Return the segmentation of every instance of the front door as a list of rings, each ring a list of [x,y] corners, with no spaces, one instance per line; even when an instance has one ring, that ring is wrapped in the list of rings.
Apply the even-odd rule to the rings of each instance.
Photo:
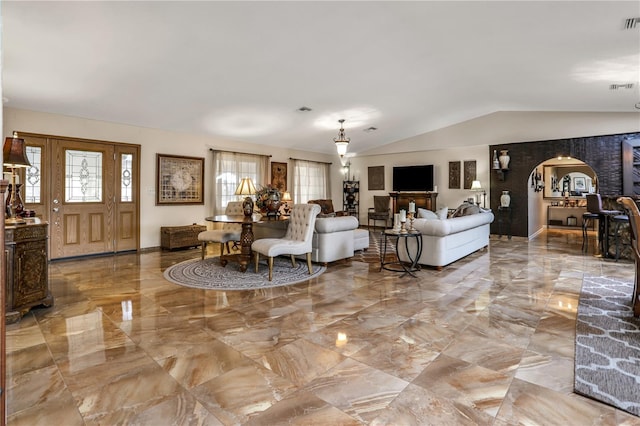
[[[26,135],[20,135],[26,139],[27,151],[32,167],[25,171],[24,198],[25,208],[35,210],[37,215],[50,222],[49,248],[50,258],[54,259],[104,253],[110,253],[137,249],[139,245],[138,166],[139,146],[107,142]],[[39,178],[34,177],[38,171]],[[34,194],[42,194],[39,198]]]

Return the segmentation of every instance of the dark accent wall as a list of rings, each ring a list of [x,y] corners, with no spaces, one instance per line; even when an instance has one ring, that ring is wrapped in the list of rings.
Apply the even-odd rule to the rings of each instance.
[[[622,194],[623,177],[622,172],[622,150],[621,146],[623,141],[640,137],[640,133],[628,133],[614,135],[583,137],[576,138],[494,145],[489,146],[489,164],[492,164],[494,149],[500,154],[500,150],[507,150],[510,157],[510,165],[503,182],[499,178],[499,174],[491,169],[490,185],[491,189],[490,206],[493,211],[497,212],[503,190],[509,190],[513,217],[512,230],[512,235],[528,237],[528,192],[531,172],[544,161],[560,156],[570,156],[585,162],[596,172],[598,180],[598,192],[604,196],[617,196]],[[498,234],[497,219],[491,226],[491,233]]]

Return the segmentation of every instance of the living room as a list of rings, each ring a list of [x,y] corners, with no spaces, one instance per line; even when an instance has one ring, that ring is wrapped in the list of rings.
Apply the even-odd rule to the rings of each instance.
[[[448,189],[448,164],[452,161],[476,160],[476,177],[487,188],[487,207],[492,197],[499,197],[502,188],[491,188],[491,145],[497,145],[587,136],[631,133],[640,131],[637,112],[623,113],[499,112],[393,143],[359,156],[349,157],[351,177],[360,181],[360,224],[367,224],[367,209],[373,206],[373,195],[387,195],[392,189],[392,166],[434,164],[434,184],[438,187],[437,206],[454,208],[475,194],[468,189]],[[4,107],[4,127],[8,136],[14,130],[46,135],[64,135],[82,138],[141,144],[140,205],[142,217],[140,232],[140,249],[160,247],[160,227],[198,223],[205,224],[204,218],[214,213],[211,192],[211,148],[233,151],[240,150],[237,142],[219,138],[152,129],[88,119]],[[155,204],[156,153],[183,155],[205,158],[205,201],[203,205],[187,206],[159,206]],[[342,181],[345,177],[340,159],[335,155],[325,155],[314,152],[243,143],[242,152],[271,155],[271,161],[288,163],[290,157],[331,163],[331,197],[335,206],[342,206]],[[368,167],[385,166],[385,190],[368,191]],[[424,150],[420,147],[434,143],[440,146],[457,145],[456,147]],[[180,144],[180,149],[176,151],[176,141],[189,140],[189,144]]]
[[[344,177],[359,180],[359,223],[364,226],[375,195],[389,195],[394,166],[433,165],[438,207],[454,207],[479,193],[450,184],[450,163],[475,162],[475,177],[487,192],[487,207],[496,208],[502,190],[511,190],[518,209],[525,209],[534,157],[518,151],[518,144],[640,133],[637,23],[640,12],[633,2],[192,2],[195,13],[179,2],[3,2],[3,135],[24,134],[139,145],[139,252],[49,262],[49,279],[56,303],[24,312],[19,322],[7,326],[8,424],[460,424],[633,424],[637,413],[574,392],[574,349],[576,342],[576,311],[582,285],[599,279],[607,285],[633,282],[633,262],[600,258],[596,244],[584,252],[575,234],[552,232],[530,240],[529,223],[512,239],[491,238],[491,245],[440,270],[424,267],[415,278],[380,269],[380,262],[366,263],[351,259],[334,262],[319,276],[296,285],[245,291],[202,290],[177,286],[162,275],[171,266],[200,258],[200,250],[161,251],[160,227],[209,223],[204,219],[225,209],[214,202],[212,149],[270,156],[270,161],[291,165],[291,158],[330,163],[330,196],[335,206],[342,206]],[[200,204],[157,205],[157,153],[204,159],[204,201]],[[493,149],[508,146],[514,156],[507,172],[493,170]],[[351,141],[344,159],[335,152],[340,118]],[[369,189],[369,168],[384,168],[383,189]],[[538,211],[527,206],[527,218],[537,226],[543,222]],[[567,28],[580,15],[583,25]],[[633,17],[632,29],[625,28],[625,19]],[[290,175],[287,186],[296,191]]]

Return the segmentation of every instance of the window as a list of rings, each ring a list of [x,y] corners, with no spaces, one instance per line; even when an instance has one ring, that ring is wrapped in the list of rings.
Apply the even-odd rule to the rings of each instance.
[[[82,203],[102,201],[102,153],[90,151],[65,150],[65,202],[75,202]]]
[[[293,160],[294,174],[294,178],[293,199],[295,204],[306,203],[310,200],[330,198],[330,189],[329,172],[330,164],[310,161],[298,160]]]
[[[42,191],[41,182],[42,160],[42,148],[38,146],[26,146],[26,154],[32,167],[26,168],[25,196],[24,201],[27,203],[41,203],[41,189]]]
[[[133,158],[133,154],[121,154],[121,174],[120,178],[121,196],[121,202],[133,202],[132,192],[133,182],[132,166]]]
[[[213,168],[215,181],[213,186],[214,196],[214,214],[224,214],[225,209],[229,201],[237,201],[239,196],[235,195],[235,191],[241,179],[245,177],[250,177],[256,187],[268,184],[267,173],[269,160],[269,156],[247,154],[224,151],[214,151],[214,164]]]

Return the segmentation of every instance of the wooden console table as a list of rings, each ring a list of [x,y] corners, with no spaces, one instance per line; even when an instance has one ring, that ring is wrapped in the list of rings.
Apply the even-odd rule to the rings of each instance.
[[[392,209],[393,213],[397,213],[401,209],[408,210],[409,202],[413,200],[416,204],[416,208],[424,208],[435,212],[436,208],[436,203],[437,193],[433,192],[393,192],[388,194],[391,197],[393,205]]]

